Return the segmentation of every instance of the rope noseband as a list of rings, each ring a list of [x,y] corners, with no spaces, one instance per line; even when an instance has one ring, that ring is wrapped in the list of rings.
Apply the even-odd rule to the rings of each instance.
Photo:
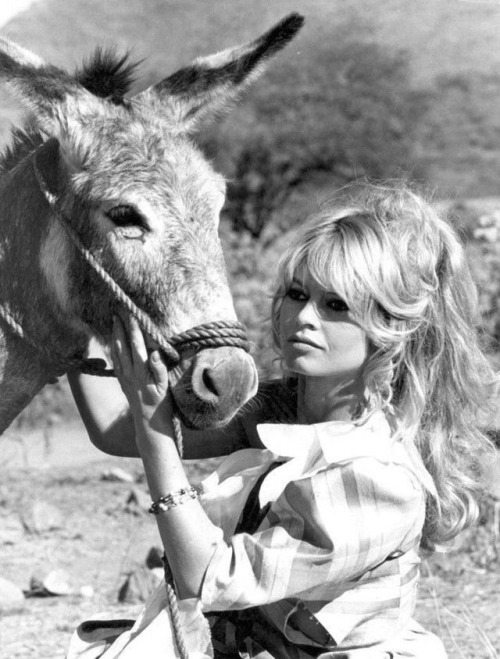
[[[137,321],[142,330],[155,341],[164,355],[169,366],[175,365],[180,361],[182,353],[189,350],[197,350],[209,347],[231,346],[241,348],[248,352],[249,344],[244,326],[235,321],[218,321],[202,324],[167,339],[153,323],[149,317],[142,311],[105,270],[95,257],[83,244],[60,207],[59,200],[48,188],[33,158],[34,173],[41,191],[50,206],[55,217],[64,229],[77,250],[119,302],[123,305]],[[6,303],[0,303],[0,315],[14,333],[35,348],[49,362],[58,364],[58,375],[61,375],[70,368],[77,368],[82,372],[93,375],[114,376],[114,371],[106,368],[105,362],[100,359],[84,359],[78,355],[72,358],[56,354],[54,350],[38,343],[26,332],[10,311]],[[175,638],[182,659],[190,659],[180,622],[177,601],[171,573],[166,565],[165,575],[167,594]],[[182,458],[182,430],[177,410],[173,417],[175,439],[178,451]]]
[[[111,292],[116,300],[120,302],[137,321],[142,330],[154,340],[164,355],[169,366],[177,364],[180,360],[182,352],[210,347],[228,346],[241,348],[248,352],[249,346],[245,327],[237,321],[216,321],[199,325],[179,334],[166,338],[146,315],[108,273],[94,256],[84,245],[60,207],[59,199],[48,188],[34,160],[33,159],[34,172],[41,191],[57,219],[80,254]],[[0,314],[13,330],[47,357],[60,363],[62,368],[78,367],[82,372],[94,375],[113,376],[114,372],[110,369],[103,368],[103,360],[86,360],[79,358],[68,358],[54,355],[52,351],[40,346],[30,338],[5,308],[0,307]]]
[[[244,326],[236,321],[218,321],[202,324],[168,338],[164,337],[146,314],[142,311],[105,270],[95,257],[84,245],[60,207],[58,198],[50,192],[38,168],[34,158],[33,163],[35,175],[41,191],[52,210],[55,217],[64,228],[68,236],[77,250],[119,302],[125,307],[137,321],[142,330],[152,338],[163,352],[170,367],[179,362],[183,352],[190,350],[197,350],[209,347],[229,346],[241,348],[248,352],[249,344]],[[173,580],[169,567],[165,564],[165,578],[167,594],[175,639],[182,659],[190,659],[182,628]],[[77,366],[82,372],[94,375],[111,376],[115,373],[103,366],[103,360],[57,358],[63,367]],[[0,314],[14,331],[32,344],[45,355],[53,360],[55,355],[44,347],[42,348],[30,339],[8,311],[0,305]],[[180,455],[182,458],[182,430],[177,410],[173,417],[175,440]]]

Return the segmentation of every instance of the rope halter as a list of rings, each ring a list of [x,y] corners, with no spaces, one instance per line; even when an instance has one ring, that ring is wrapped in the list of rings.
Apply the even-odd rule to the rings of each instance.
[[[34,160],[33,162],[35,175],[41,191],[53,212],[54,216],[65,230],[72,243],[83,258],[90,266],[109,290],[113,296],[137,321],[142,330],[154,340],[164,355],[169,366],[177,364],[181,358],[181,353],[191,350],[199,350],[204,348],[225,346],[241,348],[248,352],[250,347],[245,328],[240,322],[222,320],[201,324],[167,339],[153,323],[149,317],[142,311],[106,271],[96,258],[84,245],[60,207],[59,199],[48,188]],[[94,375],[113,376],[113,371],[103,368],[103,360],[79,360],[61,358],[57,361],[66,362],[70,366],[77,366],[82,372]]]
[[[202,324],[166,339],[149,317],[140,309],[106,271],[91,252],[83,244],[62,210],[58,199],[48,188],[34,160],[34,172],[40,188],[54,215],[64,229],[77,250],[111,292],[114,298],[121,303],[137,321],[142,330],[156,342],[170,366],[179,362],[182,353],[189,350],[197,350],[209,347],[231,346],[241,348],[248,352],[249,344],[244,326],[235,321],[218,321]],[[182,659],[190,659],[179,615],[179,610],[172,575],[166,563],[165,568],[166,590],[176,643]],[[73,365],[83,372],[94,375],[107,376],[115,375],[113,371],[105,368],[103,360],[56,358],[61,364],[63,372]],[[53,361],[55,356],[53,352],[44,347],[39,346],[29,338],[7,309],[0,306],[0,314],[14,331]],[[182,458],[182,431],[178,411],[174,405],[173,425],[177,450]]]

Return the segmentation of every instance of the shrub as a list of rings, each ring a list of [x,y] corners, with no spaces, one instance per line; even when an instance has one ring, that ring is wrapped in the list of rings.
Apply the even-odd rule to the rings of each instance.
[[[219,152],[218,158],[230,163],[232,181],[229,187],[226,215],[236,231],[248,231],[254,238],[259,238],[266,225],[281,207],[294,188],[309,181],[319,173],[327,173],[332,185],[339,186],[358,177],[387,178],[409,170],[413,176],[423,176],[415,164],[420,125],[427,109],[428,96],[411,88],[408,59],[405,53],[390,51],[379,45],[333,36],[325,48],[313,52],[301,68],[293,62],[269,73],[254,98],[253,121],[245,123],[236,148],[233,133],[228,141],[224,131],[211,136],[210,151]]]

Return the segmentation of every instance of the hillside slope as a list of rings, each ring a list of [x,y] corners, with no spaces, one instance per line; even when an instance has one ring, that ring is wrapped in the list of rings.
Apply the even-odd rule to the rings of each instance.
[[[294,44],[279,58],[291,58],[299,71],[313,50],[322,48],[340,30],[349,30],[364,39],[373,40],[392,50],[409,50],[413,84],[436,92],[428,124],[422,127],[421,155],[438,190],[444,194],[489,195],[498,193],[500,174],[500,71],[500,0],[384,0],[301,0],[232,0],[104,0],[39,0],[32,8],[16,17],[0,30],[0,34],[25,45],[54,63],[71,68],[98,43],[112,43],[121,48],[130,48],[134,57],[146,59],[141,69],[143,86],[200,54],[212,52],[258,35],[287,12],[300,11],[307,17],[306,27]],[[0,139],[4,137],[14,113],[12,103],[1,97],[0,102]],[[238,123],[241,110],[235,112],[228,121]]]

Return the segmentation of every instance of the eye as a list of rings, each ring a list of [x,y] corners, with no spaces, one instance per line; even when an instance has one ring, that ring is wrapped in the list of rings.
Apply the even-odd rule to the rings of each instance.
[[[134,206],[125,204],[121,205],[118,205],[108,210],[105,214],[117,227],[138,227],[144,230],[148,229],[146,221],[144,217]]]
[[[335,297],[327,300],[327,304],[328,308],[336,312],[345,312],[349,311],[348,305],[341,299]]]
[[[286,297],[287,297],[294,301],[304,301],[307,299],[307,295],[300,288],[293,286],[286,291]]]

